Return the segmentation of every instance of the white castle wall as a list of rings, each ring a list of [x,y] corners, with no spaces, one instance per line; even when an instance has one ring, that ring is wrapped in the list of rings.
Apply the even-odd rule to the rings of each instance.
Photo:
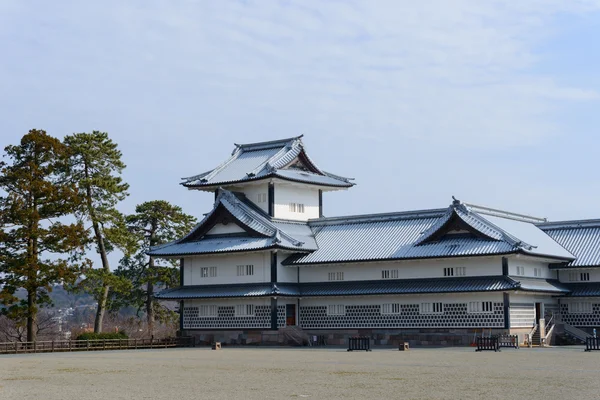
[[[202,285],[225,284],[266,282],[270,282],[270,252],[258,252],[252,253],[221,255],[213,255],[185,257],[184,266],[184,285]],[[254,275],[248,276],[237,276],[237,265],[254,265]],[[217,277],[201,277],[201,267],[213,267],[217,267]]]

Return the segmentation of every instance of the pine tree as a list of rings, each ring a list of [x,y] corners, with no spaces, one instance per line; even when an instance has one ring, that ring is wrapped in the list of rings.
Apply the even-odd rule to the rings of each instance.
[[[147,320],[149,336],[154,333],[154,323],[157,318],[161,320],[168,314],[164,308],[154,301],[155,288],[159,286],[165,288],[179,285],[179,274],[172,261],[155,259],[145,254],[152,247],[178,239],[188,233],[193,227],[195,223],[195,218],[183,212],[181,208],[164,201],[149,201],[136,206],[135,214],[127,216],[127,222],[129,229],[136,237],[138,241],[138,251],[132,256],[126,256],[121,261],[117,274],[128,278],[132,283],[133,289],[128,295],[125,302],[145,311]]]
[[[27,341],[36,341],[38,308],[52,303],[48,295],[54,284],[72,282],[79,276],[85,239],[84,228],[80,223],[64,223],[64,217],[69,215],[76,209],[78,200],[75,187],[62,180],[68,150],[59,140],[46,134],[44,130],[32,130],[21,138],[20,145],[10,145],[5,148],[5,156],[9,161],[0,162],[0,188],[5,194],[0,199],[0,302],[4,307],[2,312],[14,320],[27,320]],[[20,288],[27,292],[26,300],[20,300],[14,295]]]
[[[129,236],[126,229],[124,216],[114,207],[127,196],[129,185],[123,181],[120,175],[125,167],[121,159],[122,153],[117,149],[117,144],[112,141],[105,132],[94,131],[90,133],[78,133],[65,137],[64,142],[69,148],[69,164],[68,175],[77,188],[77,193],[80,200],[80,207],[75,211],[78,219],[91,225],[90,233],[91,239],[94,243],[102,265],[101,269],[90,269],[85,272],[86,278],[79,285],[80,289],[88,292],[94,296],[98,303],[94,327],[94,333],[102,332],[102,325],[110,290],[127,290],[127,286],[111,272],[109,263],[108,254],[115,246],[127,250]]]

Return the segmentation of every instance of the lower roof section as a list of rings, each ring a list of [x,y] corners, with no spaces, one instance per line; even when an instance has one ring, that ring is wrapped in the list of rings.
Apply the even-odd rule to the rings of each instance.
[[[600,282],[586,282],[584,283],[565,283],[564,286],[568,288],[570,292],[568,295],[570,297],[600,297]]]
[[[542,292],[557,294],[566,294],[570,291],[556,281],[543,279],[517,279],[507,276],[487,276],[483,277],[459,278],[440,278],[364,281],[323,282],[309,283],[257,283],[247,284],[186,286],[165,290],[156,295],[156,299],[167,300],[271,297],[275,296],[286,297],[314,297],[339,296],[384,295],[427,294],[507,291],[516,290]]]

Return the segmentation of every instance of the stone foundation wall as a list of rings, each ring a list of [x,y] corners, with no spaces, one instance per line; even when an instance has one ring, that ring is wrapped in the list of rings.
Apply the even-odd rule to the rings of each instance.
[[[311,337],[316,336],[319,340],[324,339],[327,346],[343,347],[347,345],[349,336],[369,336],[372,340],[371,344],[375,347],[396,347],[402,342],[408,342],[411,347],[434,346],[468,346],[473,343],[475,335],[481,336],[481,329],[462,328],[464,329],[354,329],[332,330],[315,330],[307,329],[303,331]],[[197,345],[206,345],[217,341],[225,345],[293,345],[281,331],[261,330],[239,330],[227,331],[217,330],[211,331],[187,330],[182,333],[187,336],[195,336]],[[484,336],[507,333],[506,329],[484,329]]]

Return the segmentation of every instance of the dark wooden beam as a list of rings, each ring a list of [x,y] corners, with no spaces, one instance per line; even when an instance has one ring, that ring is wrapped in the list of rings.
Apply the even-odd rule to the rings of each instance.
[[[322,218],[323,216],[323,192],[320,188],[319,190],[319,218]]]
[[[278,328],[278,323],[277,318],[278,320],[277,298],[271,298],[271,329],[273,330],[277,330]]]
[[[274,250],[271,253],[271,283],[276,283],[277,281],[277,254]]]
[[[274,185],[273,183],[269,183],[268,190],[268,212],[269,216],[274,217],[275,196],[275,192]]]

